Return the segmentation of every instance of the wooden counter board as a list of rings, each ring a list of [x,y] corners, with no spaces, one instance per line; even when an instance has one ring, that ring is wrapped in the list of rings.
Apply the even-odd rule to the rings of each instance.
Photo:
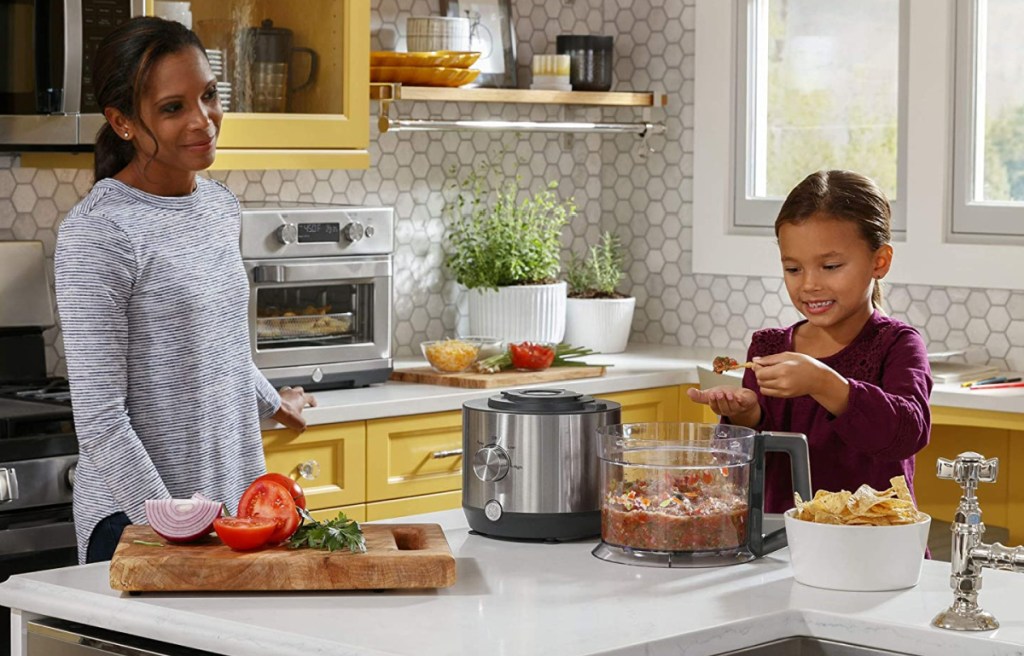
[[[405,382],[450,386],[462,388],[500,388],[577,379],[600,377],[605,374],[605,366],[559,366],[540,371],[504,371],[491,374],[470,372],[445,374],[439,373],[428,367],[394,370],[391,375],[391,380]]]
[[[223,591],[372,590],[406,588],[441,588],[453,585],[456,578],[455,561],[441,527],[436,524],[362,524],[367,548],[366,554],[280,546],[245,552],[233,551],[214,536],[193,544],[169,544],[148,526],[134,525],[126,527],[110,563],[110,585],[112,589],[130,592]],[[161,547],[137,543],[136,541],[162,543]]]

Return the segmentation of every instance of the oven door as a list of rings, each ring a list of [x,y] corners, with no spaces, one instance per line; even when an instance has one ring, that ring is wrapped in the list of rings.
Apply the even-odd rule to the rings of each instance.
[[[254,362],[262,369],[390,359],[391,355],[391,318],[392,264],[390,255],[357,257],[246,261],[246,267],[250,282],[250,337]]]

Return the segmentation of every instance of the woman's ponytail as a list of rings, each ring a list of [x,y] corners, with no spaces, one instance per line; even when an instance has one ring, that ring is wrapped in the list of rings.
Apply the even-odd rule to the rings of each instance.
[[[135,152],[131,142],[121,138],[116,134],[109,123],[104,123],[96,135],[94,162],[94,182],[111,177],[127,166],[134,156]]]

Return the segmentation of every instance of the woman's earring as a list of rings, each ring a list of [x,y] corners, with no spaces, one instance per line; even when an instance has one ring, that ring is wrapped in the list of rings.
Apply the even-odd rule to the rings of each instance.
[[[125,131],[127,132],[124,132],[124,137],[127,138],[129,137],[129,132]]]

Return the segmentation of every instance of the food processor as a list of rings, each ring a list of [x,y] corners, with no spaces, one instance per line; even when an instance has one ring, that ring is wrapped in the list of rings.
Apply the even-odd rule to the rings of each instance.
[[[776,451],[789,453],[794,490],[804,498],[811,498],[810,470],[806,437],[800,433],[758,432],[749,428],[724,424],[654,422],[610,425],[598,429],[600,439],[601,541],[592,554],[610,562],[656,567],[710,567],[744,563],[786,546],[785,528],[763,535],[765,452]]]

